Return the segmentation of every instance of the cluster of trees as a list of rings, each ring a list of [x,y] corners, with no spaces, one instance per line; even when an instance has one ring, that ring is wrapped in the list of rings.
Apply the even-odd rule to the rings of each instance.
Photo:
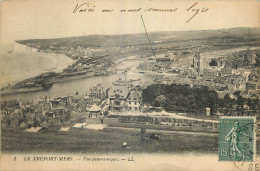
[[[235,92],[233,98],[230,97],[230,93],[225,95],[224,99],[219,98],[217,92],[213,90],[209,90],[208,87],[204,86],[196,88],[191,88],[187,85],[181,85],[173,84],[169,85],[161,84],[157,84],[155,85],[151,85],[144,89],[142,93],[144,105],[145,104],[151,105],[157,107],[161,107],[167,111],[172,112],[179,112],[205,114],[205,108],[207,107],[211,108],[211,115],[215,114],[221,109],[224,114],[237,115],[255,115],[259,109],[260,100],[258,98],[254,99],[248,99],[243,97],[240,91]]]
[[[169,85],[161,84],[157,84],[155,85],[150,85],[145,90],[144,88],[142,93],[143,97],[143,103],[151,105],[157,107],[161,107],[165,109],[166,111],[177,112],[183,112],[202,113],[204,112],[206,107],[210,107],[211,109],[211,114],[217,113],[219,99],[216,91],[210,90],[205,86],[198,88],[191,88],[187,85],[181,85],[173,84]]]
[[[256,98],[257,99],[244,98],[241,93],[240,91],[237,91],[233,93],[235,97],[233,98],[230,97],[230,94],[226,94],[224,97],[224,99],[220,99],[219,106],[225,109],[225,114],[228,115],[248,115],[248,114],[252,115],[256,115],[257,112],[259,112],[260,99]]]

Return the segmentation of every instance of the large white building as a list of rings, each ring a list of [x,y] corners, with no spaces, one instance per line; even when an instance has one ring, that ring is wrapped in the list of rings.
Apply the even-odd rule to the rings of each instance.
[[[142,106],[142,93],[143,92],[134,90],[132,91],[131,91],[127,99],[128,111],[131,112],[136,112],[141,110]]]
[[[108,94],[109,98],[109,110],[113,113],[132,112],[138,112],[141,110],[142,102],[142,92],[139,90],[129,88],[127,82],[122,80],[117,80],[113,85],[113,87],[109,90]]]
[[[126,101],[129,94],[129,90],[127,82],[123,80],[119,79],[114,83],[113,84],[112,88],[110,89],[108,93],[109,97],[109,110],[114,113],[122,112],[126,112],[127,110],[127,105]]]

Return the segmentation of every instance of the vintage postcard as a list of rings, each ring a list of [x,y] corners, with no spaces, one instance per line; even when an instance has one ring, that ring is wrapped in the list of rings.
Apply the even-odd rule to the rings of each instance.
[[[150,0],[144,1],[88,0],[5,0],[0,3],[0,97],[1,125],[1,170],[103,170],[150,170],[154,171],[163,170],[217,170],[260,171],[260,166],[260,38],[260,3],[256,0],[225,1],[221,0],[199,1],[172,1]]]

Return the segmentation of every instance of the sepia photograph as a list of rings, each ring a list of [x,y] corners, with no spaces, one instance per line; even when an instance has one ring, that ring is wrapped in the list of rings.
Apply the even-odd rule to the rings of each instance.
[[[260,44],[259,1],[149,1],[107,1],[41,0],[37,1],[29,0],[7,0],[0,2],[0,53],[0,100],[1,122],[1,170],[217,170],[260,171]]]

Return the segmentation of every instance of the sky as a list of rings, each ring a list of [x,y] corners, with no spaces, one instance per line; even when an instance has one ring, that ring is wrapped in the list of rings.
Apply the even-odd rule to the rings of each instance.
[[[141,18],[142,15],[148,32],[165,31],[175,31],[198,30],[218,29],[240,27],[259,27],[259,1],[201,1],[188,11],[186,10],[198,1],[174,1],[170,2],[146,1],[121,1],[63,1],[59,0],[49,1],[50,0],[30,1],[25,0],[19,1],[6,1],[1,3],[1,45],[11,43],[15,40],[30,39],[36,39],[78,36],[98,34],[121,34],[144,33],[144,29]],[[72,13],[78,3],[79,6],[84,3],[89,3],[88,9],[90,8],[95,9],[95,12]],[[174,12],[152,12],[144,11],[151,8],[158,9],[178,9]],[[142,9],[136,12],[120,12],[121,9]],[[201,11],[187,24],[187,20],[195,14],[195,9]],[[103,9],[113,9],[113,12],[101,12]],[[202,8],[208,9],[205,13],[201,12]]]

